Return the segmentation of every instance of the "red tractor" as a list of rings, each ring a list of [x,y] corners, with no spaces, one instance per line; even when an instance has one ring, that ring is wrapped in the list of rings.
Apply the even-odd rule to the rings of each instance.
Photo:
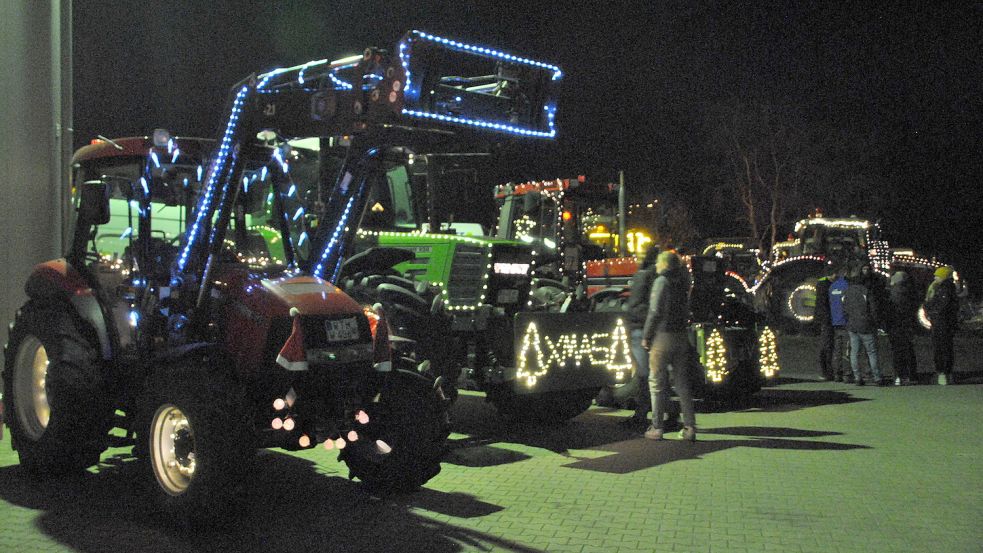
[[[391,353],[388,326],[383,310],[360,305],[326,280],[340,274],[357,224],[367,204],[368,181],[382,168],[380,152],[409,130],[440,136],[442,126],[552,137],[554,107],[529,104],[533,89],[514,90],[531,72],[547,81],[559,77],[559,69],[488,49],[480,50],[414,30],[390,52],[369,48],[363,55],[336,61],[320,60],[247,78],[233,88],[227,122],[217,142],[173,137],[162,131],[148,137],[98,141],[76,153],[71,195],[77,213],[73,240],[64,258],[37,265],[25,286],[29,301],[18,311],[5,352],[3,400],[13,445],[25,470],[38,477],[78,471],[95,464],[109,446],[130,446],[142,462],[158,503],[165,512],[180,518],[223,510],[257,448],[305,449],[319,446],[338,451],[354,477],[380,492],[414,490],[438,473],[448,433],[447,406],[440,383]],[[317,228],[312,227],[292,181],[290,137],[318,138],[326,149],[342,136],[351,141],[350,155],[335,173],[320,171]],[[460,67],[448,67],[449,53],[482,57],[510,90],[492,90],[459,83]],[[454,114],[465,95],[488,114],[507,113],[505,122],[476,121]],[[442,84],[424,90],[421,79]],[[313,256],[310,242],[323,246]]]

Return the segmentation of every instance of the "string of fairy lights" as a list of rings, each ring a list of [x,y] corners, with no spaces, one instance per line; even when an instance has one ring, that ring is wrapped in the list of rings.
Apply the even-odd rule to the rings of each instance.
[[[552,337],[548,335],[541,334],[535,322],[529,322],[521,339],[517,363],[516,379],[523,382],[530,389],[553,368],[562,368],[572,363],[576,367],[580,367],[585,362],[593,366],[603,366],[612,374],[616,382],[623,382],[630,373],[632,368],[631,353],[627,330],[622,319],[618,317],[612,332],[590,333],[567,333]]]

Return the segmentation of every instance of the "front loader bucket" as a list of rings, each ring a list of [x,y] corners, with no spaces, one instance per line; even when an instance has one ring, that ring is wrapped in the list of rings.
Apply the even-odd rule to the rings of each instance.
[[[467,44],[419,31],[410,31],[398,43],[398,61],[404,69],[406,81],[402,109],[403,116],[432,122],[439,125],[462,126],[488,132],[509,133],[525,137],[550,138],[555,137],[556,90],[563,73],[557,66],[489,48]]]

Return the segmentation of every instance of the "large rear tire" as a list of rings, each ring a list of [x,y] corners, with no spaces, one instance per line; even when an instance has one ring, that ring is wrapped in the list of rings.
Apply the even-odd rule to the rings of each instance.
[[[600,388],[591,388],[548,392],[537,394],[515,394],[508,382],[492,386],[486,391],[488,400],[493,404],[502,416],[518,421],[526,422],[555,423],[562,422],[575,417],[588,410]]]
[[[106,448],[111,412],[103,377],[101,361],[93,337],[86,334],[87,329],[66,304],[31,301],[20,310],[11,329],[5,353],[4,392],[4,410],[11,434],[13,447],[18,451],[21,465],[34,476],[41,477],[76,472],[97,463],[100,455]]]
[[[440,397],[433,381],[420,375],[404,371],[395,371],[387,377],[377,401],[364,406],[370,420],[359,432],[359,439],[341,451],[339,458],[348,465],[351,478],[357,478],[373,492],[385,494],[415,491],[441,471],[440,462],[446,452],[449,427],[446,402]]]
[[[235,484],[240,481],[253,462],[255,448],[243,406],[244,399],[233,381],[221,374],[220,367],[209,366],[210,358],[202,357],[177,368],[163,369],[151,379],[143,436],[148,487],[155,503],[166,516],[174,521],[191,522],[198,518],[211,518],[226,510],[234,498]]]

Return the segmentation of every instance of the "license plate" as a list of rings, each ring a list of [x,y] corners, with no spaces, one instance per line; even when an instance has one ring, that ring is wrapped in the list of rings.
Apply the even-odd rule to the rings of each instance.
[[[355,340],[359,339],[359,330],[356,318],[349,318],[347,319],[325,321],[326,338],[330,342],[341,342]]]

